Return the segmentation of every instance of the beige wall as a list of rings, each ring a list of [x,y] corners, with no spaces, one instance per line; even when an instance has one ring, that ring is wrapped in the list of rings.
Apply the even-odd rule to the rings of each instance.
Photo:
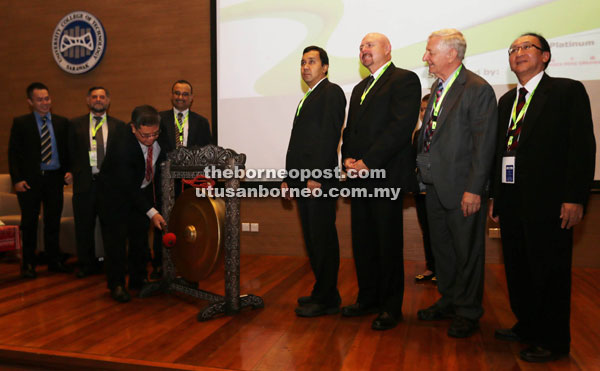
[[[149,0],[118,1],[114,0],[92,1],[71,0],[51,1],[32,0],[28,1],[5,0],[0,25],[0,80],[2,84],[0,99],[0,173],[8,172],[7,153],[9,135],[13,117],[30,112],[25,97],[25,88],[30,82],[41,81],[49,87],[53,103],[53,112],[68,117],[74,117],[86,113],[85,96],[89,87],[101,84],[110,90],[112,99],[110,114],[123,120],[129,120],[132,109],[137,105],[150,104],[161,110],[170,108],[170,87],[176,79],[187,79],[193,84],[195,98],[193,109],[211,120],[210,81],[210,0],[184,0],[176,2]],[[83,75],[71,75],[62,71],[55,63],[51,50],[51,36],[58,22],[67,14],[78,10],[84,10],[99,18],[105,29],[107,37],[107,48],[103,59],[95,69]]]

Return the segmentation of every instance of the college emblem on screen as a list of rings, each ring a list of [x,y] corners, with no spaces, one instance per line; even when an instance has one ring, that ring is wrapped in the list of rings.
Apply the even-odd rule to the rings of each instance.
[[[83,11],[76,11],[68,14],[60,20],[55,29],[52,38],[52,50],[54,59],[61,69],[72,74],[81,74],[92,70],[98,65],[102,58],[106,49],[106,34],[103,26],[99,19],[87,12]]]

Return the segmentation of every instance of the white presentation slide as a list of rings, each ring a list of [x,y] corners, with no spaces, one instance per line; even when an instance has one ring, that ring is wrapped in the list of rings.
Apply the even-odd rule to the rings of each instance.
[[[551,76],[572,78],[584,82],[592,103],[596,140],[600,141],[600,2],[595,0],[507,0],[501,1],[459,0],[452,2],[435,0],[426,2],[386,0],[368,2],[353,0],[217,0],[217,109],[218,145],[247,154],[247,169],[280,169],[285,167],[285,157],[296,107],[307,89],[300,76],[300,62],[303,48],[310,45],[322,46],[329,54],[329,79],[343,88],[349,98],[352,88],[369,73],[360,63],[358,56],[360,40],[370,31],[386,34],[392,43],[392,60],[396,66],[412,70],[420,76],[423,94],[427,93],[433,81],[422,58],[429,33],[444,28],[456,28],[462,31],[467,41],[467,52],[464,63],[467,68],[477,73],[493,85],[498,97],[516,85],[516,77],[509,69],[507,49],[515,38],[526,32],[538,32],[551,43],[552,61],[546,72]],[[600,162],[597,158],[595,179],[600,181]]]

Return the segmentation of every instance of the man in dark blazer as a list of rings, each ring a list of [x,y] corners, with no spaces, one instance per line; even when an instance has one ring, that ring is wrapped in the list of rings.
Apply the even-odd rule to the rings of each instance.
[[[190,110],[193,100],[193,89],[191,83],[185,80],[179,80],[173,83],[171,101],[173,106],[172,109],[160,112],[161,120],[161,125],[168,139],[168,146],[165,150],[168,152],[181,146],[188,147],[201,147],[210,144],[212,141],[208,119]]]
[[[183,80],[178,80],[172,86],[171,103],[172,101],[172,109],[160,112],[161,120],[161,126],[166,136],[166,145],[165,152],[167,153],[179,147],[201,147],[212,143],[212,139],[208,120],[190,109],[193,102],[193,88],[190,82]],[[153,271],[150,278],[157,279],[162,276],[162,245],[160,233],[155,231],[155,237],[153,245],[154,254],[152,259]],[[175,196],[177,197],[181,192],[183,188],[181,180],[175,179]]]
[[[63,205],[63,188],[65,183],[70,184],[72,180],[71,173],[67,172],[68,166],[67,137],[68,121],[63,117],[51,113],[51,99],[48,88],[42,83],[36,82],[29,85],[26,91],[29,104],[34,112],[14,119],[10,134],[8,154],[9,162],[9,170],[21,210],[21,228],[23,235],[23,255],[21,275],[25,278],[35,278],[35,252],[37,245],[37,232],[40,207],[43,203],[44,245],[49,260],[48,271],[69,273],[70,268],[64,265],[60,258],[59,243],[60,221]]]
[[[424,127],[420,136],[417,159],[420,180],[426,184],[426,201],[432,249],[436,263],[436,273],[441,297],[433,306],[418,311],[418,318],[422,320],[435,320],[454,317],[447,333],[452,337],[468,337],[477,330],[479,318],[483,315],[482,303],[484,279],[485,247],[485,229],[489,181],[494,155],[497,121],[497,105],[493,89],[484,79],[468,70],[462,63],[466,49],[466,42],[462,34],[454,29],[446,29],[432,33],[429,38],[423,60],[429,64],[429,72],[437,77],[431,89],[432,94],[423,122]]]
[[[89,113],[71,120],[69,130],[69,147],[71,170],[73,177],[73,206],[79,269],[76,275],[81,278],[100,272],[100,268],[96,257],[94,240],[96,220],[98,214],[97,193],[98,189],[97,180],[104,158],[114,145],[116,133],[119,127],[125,124],[121,121],[106,114],[110,104],[110,94],[104,87],[94,86],[88,90],[86,101],[90,111]]]
[[[129,290],[139,290],[147,280],[146,265],[148,261],[148,231],[150,223],[160,231],[166,222],[156,209],[160,186],[159,176],[160,164],[166,157],[164,137],[160,136],[160,116],[153,107],[145,105],[134,108],[131,123],[122,127],[117,130],[115,143],[104,159],[98,180],[99,184],[99,209],[105,253],[105,265],[108,283],[112,298],[120,302],[130,301],[130,294],[125,288],[125,275],[129,272]],[[126,240],[130,241],[126,250]]]
[[[412,72],[395,67],[391,60],[391,44],[385,35],[370,32],[363,39],[360,46],[360,61],[372,74],[354,87],[351,97],[347,123],[343,136],[342,157],[344,166],[350,178],[371,170],[385,170],[385,179],[365,178],[349,179],[350,187],[364,188],[371,192],[377,187],[385,188],[389,191],[399,191],[408,192],[416,190],[414,151],[411,145],[411,137],[419,112],[421,89],[418,77]],[[371,326],[376,330],[385,330],[395,327],[402,317],[402,307],[404,287],[402,198],[384,197],[367,197],[352,197],[351,204],[352,242],[359,289],[357,302],[342,309],[343,316],[358,316],[373,313],[380,313]]]
[[[302,78],[309,88],[295,111],[293,126],[286,158],[286,168],[289,174],[293,170],[310,170],[313,176],[308,179],[287,177],[281,186],[285,198],[292,199],[288,188],[326,191],[339,184],[335,170],[338,166],[337,150],[345,115],[346,98],[342,89],[327,79],[329,60],[325,50],[316,46],[310,46],[304,49],[301,61],[301,72]],[[294,310],[298,316],[309,317],[338,313],[341,300],[337,287],[337,280],[339,264],[339,243],[335,224],[337,197],[324,197],[298,196],[297,202],[306,248],[316,281],[310,295],[298,299],[299,306]]]
[[[499,100],[499,112],[495,174],[493,188],[493,208],[489,215],[500,224],[506,274],[511,308],[518,322],[511,328],[496,330],[496,338],[520,342],[531,345],[519,353],[522,359],[532,362],[550,361],[568,355],[570,348],[570,301],[573,236],[572,227],[582,220],[595,170],[595,143],[589,98],[582,83],[570,79],[550,77],[543,72],[551,60],[550,45],[541,35],[528,33],[516,38],[509,50],[509,63],[518,80],[517,88],[510,90]]]

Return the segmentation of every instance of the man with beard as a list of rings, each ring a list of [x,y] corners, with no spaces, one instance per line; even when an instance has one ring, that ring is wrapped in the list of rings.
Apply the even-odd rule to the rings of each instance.
[[[343,134],[342,158],[344,167],[348,173],[350,186],[365,188],[371,193],[375,187],[394,189],[401,188],[403,192],[416,190],[414,151],[411,145],[411,136],[418,118],[421,92],[420,81],[415,73],[395,67],[391,60],[391,44],[386,36],[378,33],[368,33],[360,43],[360,60],[371,74],[352,89],[347,124]],[[342,316],[358,316],[379,313],[378,317],[371,323],[374,330],[386,330],[395,327],[402,318],[402,308],[404,288],[402,194],[398,199],[359,197],[351,198],[351,211],[352,244],[359,289],[356,303],[342,308]],[[385,179],[352,179],[352,175],[371,170],[385,170]]]
[[[71,120],[69,131],[69,151],[71,158],[71,170],[73,174],[73,207],[79,268],[76,277],[82,278],[101,271],[96,257],[94,240],[96,219],[98,214],[97,201],[97,179],[105,156],[111,150],[118,127],[125,125],[122,121],[106,115],[110,104],[110,94],[106,88],[99,86],[93,86],[88,91],[86,100],[90,111],[89,113]]]

